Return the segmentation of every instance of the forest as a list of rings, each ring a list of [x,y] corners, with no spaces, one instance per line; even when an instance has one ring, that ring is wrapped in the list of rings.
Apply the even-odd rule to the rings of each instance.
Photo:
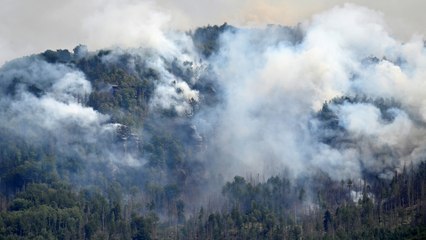
[[[270,101],[263,99],[258,110],[249,108],[247,115],[256,123],[243,119],[241,124],[258,129],[252,134],[227,136],[230,117],[216,117],[226,112],[238,111],[240,105],[234,108],[227,106],[240,103],[227,100],[229,95],[238,93],[226,89],[231,79],[221,80],[222,61],[232,61],[233,54],[220,57],[235,45],[223,43],[230,36],[236,39],[250,35],[248,43],[260,41],[260,46],[249,54],[268,52],[271,46],[301,46],[306,36],[299,27],[269,26],[265,29],[251,30],[238,29],[225,23],[220,26],[206,26],[184,34],[194,47],[175,55],[148,48],[90,50],[82,44],[72,50],[51,50],[10,61],[0,68],[0,239],[242,239],[426,239],[426,156],[422,150],[421,136],[412,137],[404,132],[392,132],[392,136],[407,136],[401,139],[380,139],[382,131],[372,137],[361,130],[353,132],[350,109],[373,110],[378,122],[375,128],[397,124],[409,118],[412,128],[424,129],[424,122],[409,105],[394,97],[370,95],[360,90],[323,101],[320,107],[303,117],[294,109],[291,92],[278,100],[277,112],[265,111],[275,104],[275,91],[270,92]],[[403,65],[404,60],[396,61],[369,56],[358,63],[369,69],[381,64]],[[274,128],[274,123],[302,129],[297,138],[298,147],[285,144],[287,128]],[[271,132],[274,139],[283,140],[275,150],[265,139]],[[291,166],[303,161],[302,170]],[[307,99],[310,92],[302,92],[300,98]],[[341,159],[342,165],[332,162],[333,158]],[[270,36],[270,40],[259,40],[259,36]],[[350,82],[359,76],[352,72]],[[300,155],[290,155],[290,151],[298,151]],[[285,166],[280,165],[281,158],[286,159]],[[236,79],[243,76],[230,72]],[[257,131],[266,133],[258,138]],[[298,140],[308,134],[308,140]],[[250,151],[258,142],[261,146]],[[305,108],[302,103],[294,108]],[[255,125],[262,120],[267,124]],[[258,160],[266,164],[257,165]]]

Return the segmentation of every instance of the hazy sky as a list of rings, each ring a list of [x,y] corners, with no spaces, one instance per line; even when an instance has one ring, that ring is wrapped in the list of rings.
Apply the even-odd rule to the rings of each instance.
[[[293,25],[299,22],[308,20],[313,15],[334,6],[350,2],[366,6],[372,9],[383,13],[390,31],[400,38],[409,39],[412,34],[426,34],[426,15],[422,13],[426,7],[426,2],[422,0],[409,0],[405,1],[397,0],[354,0],[350,1],[328,0],[182,0],[160,0],[156,1],[136,0],[70,0],[66,1],[48,0],[0,0],[0,64],[10,59],[25,55],[42,51],[46,49],[71,48],[80,43],[88,45],[91,50],[116,44],[123,44],[129,46],[134,46],[141,43],[148,44],[154,44],[160,42],[162,35],[161,30],[168,28],[188,29],[209,24],[221,24],[225,22],[240,26],[247,26],[260,25],[268,23],[279,23],[285,25]]]

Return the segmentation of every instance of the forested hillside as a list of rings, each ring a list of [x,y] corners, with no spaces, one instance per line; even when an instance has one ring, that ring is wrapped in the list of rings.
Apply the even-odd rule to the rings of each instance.
[[[208,26],[172,37],[173,48],[155,49],[142,47],[130,49],[114,48],[90,52],[84,44],[69,50],[51,50],[7,62],[0,69],[0,239],[426,239],[426,167],[424,107],[419,99],[424,93],[417,91],[417,71],[423,62],[414,62],[403,48],[404,44],[392,42],[393,52],[388,56],[370,49],[362,54],[332,55],[333,47],[361,49],[355,44],[332,43],[325,56],[315,47],[314,37],[321,30],[271,25],[264,28],[242,29],[225,24],[221,26]],[[382,88],[383,74],[393,71],[412,79],[404,80],[399,89]],[[340,63],[344,64],[335,71],[329,69]],[[426,50],[421,46],[421,60]],[[321,70],[313,70],[318,62]]]

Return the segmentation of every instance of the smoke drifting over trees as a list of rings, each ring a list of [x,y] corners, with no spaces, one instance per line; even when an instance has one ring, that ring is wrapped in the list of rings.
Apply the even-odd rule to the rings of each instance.
[[[1,152],[0,185],[4,199],[15,197],[12,203],[2,200],[1,210],[25,211],[31,208],[26,191],[42,192],[49,188],[57,189],[62,180],[76,188],[69,193],[76,202],[59,208],[72,209],[84,206],[84,212],[66,212],[86,227],[71,239],[90,238],[108,233],[111,239],[153,235],[157,222],[184,225],[186,217],[195,222],[193,213],[209,202],[208,211],[225,209],[222,216],[232,218],[239,230],[248,222],[237,217],[242,210],[246,215],[291,214],[288,207],[326,210],[323,221],[325,234],[335,231],[329,226],[332,216],[344,218],[333,211],[343,203],[359,201],[363,210],[373,211],[373,202],[377,201],[379,219],[383,206],[421,208],[424,200],[424,162],[426,154],[426,53],[423,39],[417,36],[403,43],[389,34],[381,14],[367,8],[349,4],[326,11],[297,26],[270,25],[256,28],[244,28],[227,25],[202,27],[189,32],[165,31],[162,26],[166,17],[154,10],[148,12],[148,23],[140,26],[138,22],[121,22],[115,17],[114,3],[109,3],[88,22],[95,25],[108,14],[113,25],[92,35],[97,38],[116,43],[115,38],[126,38],[130,44],[91,52],[81,44],[71,52],[67,50],[47,51],[7,62],[0,69],[0,124]],[[293,230],[271,228],[269,237],[298,232],[299,227],[310,230],[306,234],[316,235],[315,229],[298,225],[296,217],[280,220],[280,226],[295,225]],[[214,238],[201,228],[194,230],[186,224],[182,233],[219,239],[228,234],[226,230]],[[215,226],[221,221],[208,218],[200,211],[198,221]],[[391,183],[401,187],[383,194],[377,189]],[[122,24],[136,26],[138,30],[120,35]],[[358,216],[360,227],[377,216],[371,212],[370,218]],[[128,6],[120,6],[132,15],[141,14]],[[408,166],[421,166],[420,170],[405,172]],[[0,234],[20,232],[2,227]],[[329,184],[333,192],[327,192],[321,184]],[[41,200],[32,207],[46,204],[51,200]],[[299,216],[303,224],[309,221],[307,215]],[[6,212],[0,219],[13,222]],[[224,201],[235,207],[222,207]],[[424,213],[417,220],[424,224]],[[119,231],[116,224],[123,224],[123,229]],[[239,176],[250,176],[248,182]],[[241,231],[242,236],[255,236]],[[397,175],[404,175],[404,183]],[[127,207],[120,212],[122,203]]]

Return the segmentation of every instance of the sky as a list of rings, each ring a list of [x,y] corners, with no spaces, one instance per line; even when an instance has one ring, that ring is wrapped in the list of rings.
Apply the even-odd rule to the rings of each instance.
[[[426,15],[422,14],[426,6],[426,2],[421,0],[400,1],[396,0],[378,0],[374,1],[362,0],[343,1],[335,0],[181,0],[159,0],[155,1],[147,0],[70,0],[66,1],[46,0],[0,0],[0,64],[18,57],[40,52],[49,49],[70,49],[79,44],[85,44],[92,50],[109,47],[116,45],[131,47],[136,47],[142,45],[157,45],[162,43],[162,31],[169,29],[189,30],[199,26],[227,23],[242,27],[259,26],[271,23],[286,25],[294,25],[301,22],[310,21],[311,17],[335,6],[350,2],[367,7],[382,14],[388,26],[388,31],[402,40],[409,40],[414,34],[423,36],[426,32]]]

